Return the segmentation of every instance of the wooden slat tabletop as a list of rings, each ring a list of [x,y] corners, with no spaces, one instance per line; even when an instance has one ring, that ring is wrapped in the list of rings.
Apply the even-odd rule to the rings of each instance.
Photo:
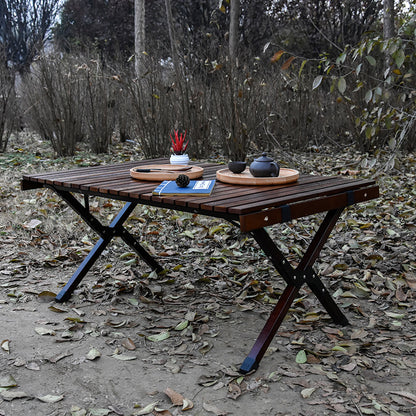
[[[167,208],[192,210],[203,213],[211,213],[214,217],[224,213],[236,219],[247,214],[254,214],[292,204],[307,203],[318,198],[321,202],[318,212],[329,210],[334,199],[329,197],[368,188],[369,192],[356,193],[353,203],[367,200],[378,197],[378,188],[373,180],[350,179],[340,176],[324,176],[302,175],[294,184],[255,186],[233,185],[217,181],[213,193],[209,197],[179,196],[159,197],[151,194],[159,182],[137,180],[131,178],[129,170],[140,165],[169,163],[166,159],[158,159],[101,166],[81,168],[66,171],[24,175],[22,181],[22,189],[32,189],[42,187],[53,187],[68,191],[97,195],[102,197],[135,201],[144,204],[162,206]],[[209,163],[195,163],[204,168],[203,179],[215,179],[216,171],[224,168],[224,165]],[[348,205],[345,196],[336,203]]]

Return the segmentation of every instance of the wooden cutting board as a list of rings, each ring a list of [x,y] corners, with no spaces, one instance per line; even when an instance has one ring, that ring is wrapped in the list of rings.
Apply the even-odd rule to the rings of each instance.
[[[223,182],[232,184],[247,185],[269,185],[286,184],[296,182],[299,177],[299,172],[293,169],[281,168],[278,177],[256,177],[252,176],[248,167],[242,173],[238,174],[233,173],[228,169],[222,169],[217,171],[216,174],[217,179]]]
[[[143,180],[153,181],[174,180],[181,174],[185,174],[191,179],[195,179],[200,177],[203,175],[204,169],[198,166],[192,166],[191,169],[185,170],[184,169],[190,166],[188,165],[182,165],[160,164],[150,164],[148,165],[143,165],[135,167],[130,170],[130,174],[134,179]],[[137,169],[146,170],[144,169],[149,169],[149,172],[137,172]],[[157,169],[163,169],[161,170],[156,170]],[[152,169],[155,169],[153,172]]]

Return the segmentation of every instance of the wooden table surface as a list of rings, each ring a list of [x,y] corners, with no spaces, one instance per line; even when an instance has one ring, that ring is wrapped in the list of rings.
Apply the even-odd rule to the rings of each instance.
[[[151,163],[167,163],[166,159],[161,159],[82,168],[78,168],[73,170],[24,175],[22,182],[22,190],[44,187],[54,187],[58,189],[115,199],[138,202],[143,204],[194,212],[217,217],[223,217],[240,222],[241,231],[246,231],[337,208],[372,199],[378,197],[378,187],[373,180],[359,179],[350,179],[340,176],[325,176],[301,175],[297,182],[283,185],[251,186],[228,184],[217,181],[213,192],[209,197],[179,196],[162,197],[151,194],[159,182],[142,181],[131,178],[129,170],[134,167]],[[196,163],[204,168],[203,179],[215,179],[216,171],[224,168],[224,165],[209,163]]]

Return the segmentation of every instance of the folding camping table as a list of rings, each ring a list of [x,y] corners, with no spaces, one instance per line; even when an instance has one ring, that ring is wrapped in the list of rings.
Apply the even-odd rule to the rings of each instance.
[[[74,170],[24,175],[21,184],[23,190],[50,188],[57,194],[101,237],[74,274],[56,297],[57,301],[62,302],[67,300],[114,236],[119,237],[128,245],[153,269],[159,272],[163,269],[157,261],[123,225],[136,206],[140,204],[193,213],[227,220],[252,236],[267,256],[286,283],[286,287],[240,369],[243,374],[257,368],[263,356],[302,286],[306,284],[316,296],[335,323],[346,326],[348,321],[312,267],[345,207],[379,197],[379,189],[373,180],[361,179],[350,179],[340,176],[325,176],[301,175],[295,183],[280,185],[236,185],[217,181],[213,193],[208,197],[182,196],[159,197],[151,194],[159,182],[133,179],[130,175],[130,168],[151,163],[164,164],[165,159],[80,168]],[[305,221],[318,221],[319,216],[309,217],[319,213],[326,213],[297,267],[293,267],[278,248],[265,227],[298,219]],[[89,196],[126,201],[125,205],[108,226],[102,224],[91,212],[89,205]],[[204,168],[203,179],[215,179],[217,170],[225,167],[219,164],[195,163]]]

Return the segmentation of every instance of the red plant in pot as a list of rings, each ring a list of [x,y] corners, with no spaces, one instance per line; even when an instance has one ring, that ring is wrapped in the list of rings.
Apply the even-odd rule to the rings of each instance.
[[[189,141],[188,139],[185,144],[186,133],[181,133],[179,134],[178,130],[174,130],[174,139],[170,133],[171,142],[172,142],[171,150],[174,154],[179,155],[180,155],[184,154],[187,148]]]

